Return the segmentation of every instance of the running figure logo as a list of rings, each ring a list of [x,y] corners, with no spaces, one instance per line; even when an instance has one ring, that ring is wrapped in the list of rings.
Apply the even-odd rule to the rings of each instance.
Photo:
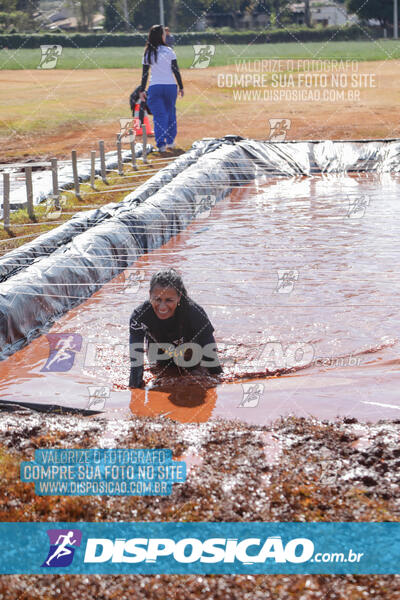
[[[216,195],[198,195],[198,193],[195,197],[196,206],[195,207],[195,217],[200,216],[203,218],[207,218],[210,215],[211,209],[216,203]]]
[[[87,407],[88,409],[97,410],[103,410],[105,406],[106,402],[110,397],[110,388],[106,386],[88,386],[89,394],[89,399]]]
[[[268,139],[271,141],[284,141],[289,130],[291,125],[291,120],[284,118],[278,118],[280,119],[274,118],[276,119],[269,119],[270,130]]]
[[[299,275],[297,270],[279,269],[277,273],[278,273],[278,281],[276,289],[275,287],[275,292],[280,293],[292,293],[295,283],[298,279]]]
[[[40,370],[43,372],[67,372],[72,368],[75,358],[75,354],[81,350],[82,344],[82,337],[80,334],[70,333],[61,333],[57,334],[47,334],[50,350],[49,356],[44,367]]]
[[[50,195],[46,200],[46,205],[45,216],[50,220],[54,220],[58,219],[61,215],[63,207],[67,204],[67,199],[65,195],[61,195],[61,197],[53,195]]]
[[[243,407],[250,408],[258,406],[260,400],[264,391],[264,384],[260,383],[253,384],[242,384],[243,393],[243,397],[239,407]]]
[[[192,64],[189,68],[206,68],[209,66],[211,59],[215,53],[215,45],[193,45],[194,53],[195,51],[195,56]]]
[[[82,534],[81,530],[75,529],[51,529],[46,531],[49,538],[50,546],[49,551],[44,563],[40,566],[45,567],[66,567],[72,564],[75,548],[81,546]]]
[[[347,215],[348,218],[360,218],[365,215],[366,209],[369,205],[370,200],[369,197],[364,195],[365,196],[357,196],[353,198],[348,197],[349,203],[349,209]]]
[[[134,140],[135,134],[135,129],[140,127],[139,119],[131,117],[129,118],[119,118],[120,126],[119,140],[122,143],[129,143]],[[133,133],[132,136],[132,140],[130,139],[130,135],[129,131],[132,129]]]
[[[61,55],[62,51],[62,45],[41,45],[40,48],[42,53],[41,60],[40,64],[38,65],[37,69],[53,69],[56,67],[58,59]]]
[[[128,294],[133,294],[138,292],[143,281],[146,273],[142,270],[128,270],[128,276],[126,277],[124,282],[123,293]]]

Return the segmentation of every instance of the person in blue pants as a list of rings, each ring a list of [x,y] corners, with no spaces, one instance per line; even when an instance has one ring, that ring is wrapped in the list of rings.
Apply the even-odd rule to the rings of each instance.
[[[179,87],[179,96],[184,97],[183,85],[175,53],[165,42],[166,37],[163,25],[153,25],[149,32],[142,62],[143,66],[140,90],[140,98],[143,102],[146,98],[145,90],[149,72],[151,68],[151,76],[147,96],[147,103],[153,115],[155,138],[159,152],[174,148],[177,131],[176,110],[175,106]]]

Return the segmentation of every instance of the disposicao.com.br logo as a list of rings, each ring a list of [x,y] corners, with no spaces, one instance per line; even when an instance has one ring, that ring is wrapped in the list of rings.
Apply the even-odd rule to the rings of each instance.
[[[328,522],[293,523],[265,522],[149,522],[110,522],[0,523],[0,542],[4,548],[0,569],[1,574],[73,573],[148,574],[229,574],[248,573],[295,574],[308,573],[357,574],[398,573],[400,550],[400,523]],[[29,539],[29,553],[20,551]]]
[[[75,529],[51,529],[46,532],[49,538],[50,546],[47,557],[41,567],[51,567],[56,568],[70,566],[74,558],[75,548],[80,546],[82,538],[82,534],[81,530]]]
[[[241,540],[230,538],[210,538],[203,541],[195,537],[181,539],[177,541],[170,538],[120,538],[116,539],[88,538],[84,559],[84,563],[103,563],[111,560],[114,563],[156,563],[159,558],[167,558],[178,563],[193,563],[199,561],[203,563],[233,563],[237,561],[247,564],[263,563],[269,559],[278,563],[302,563],[310,560],[314,553],[314,543],[308,538],[296,538],[289,541],[284,545],[280,536],[270,536],[263,542],[261,538],[249,538]]]
[[[160,523],[153,522],[101,523],[81,523],[57,523],[58,529],[49,530],[44,524],[30,524],[33,529],[43,529],[44,536],[34,536],[36,551],[31,555],[36,565],[29,566],[18,555],[16,567],[15,551],[11,552],[14,572],[51,572],[66,573],[161,574],[174,573],[178,574],[299,573],[356,573],[387,572],[387,563],[381,561],[387,528],[393,533],[392,523],[385,528],[384,524],[340,523]],[[397,573],[398,551],[392,553],[389,570]],[[26,539],[26,529],[18,524],[19,540]],[[50,548],[43,545],[46,536],[50,541]],[[18,535],[15,539],[14,548],[19,547]],[[400,547],[400,524],[398,532]]]

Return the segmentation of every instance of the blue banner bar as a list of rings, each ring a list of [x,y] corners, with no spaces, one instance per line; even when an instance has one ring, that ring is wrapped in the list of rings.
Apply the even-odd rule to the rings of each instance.
[[[204,522],[196,523],[97,523],[78,522],[74,523],[0,523],[0,540],[2,551],[0,574],[91,574],[269,574],[400,574],[400,523],[263,523],[259,522],[221,523]]]

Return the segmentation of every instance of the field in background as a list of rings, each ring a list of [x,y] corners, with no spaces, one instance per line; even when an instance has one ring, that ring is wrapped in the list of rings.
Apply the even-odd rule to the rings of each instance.
[[[352,139],[400,137],[399,61],[390,57],[400,56],[400,43],[380,40],[373,42],[302,43],[246,46],[218,45],[210,66],[205,69],[189,69],[193,59],[193,48],[177,47],[185,89],[185,98],[177,100],[178,122],[177,146],[186,149],[198,138],[231,134],[264,139],[269,137],[269,119],[290,119],[291,125],[286,139]],[[114,149],[120,118],[130,117],[129,94],[140,82],[141,73],[140,62],[142,48],[67,49],[63,52],[56,70],[0,70],[0,162],[24,158],[51,157],[68,158],[73,148],[82,156],[97,148],[99,139],[105,140],[107,149]],[[283,61],[276,75],[291,75],[297,66],[284,61],[286,57],[295,60],[337,59],[358,61],[346,70],[347,82],[337,90],[344,93],[343,97],[330,97],[322,101],[315,98],[319,86],[315,82],[307,89],[315,97],[295,101],[291,97],[274,99],[267,95],[272,91],[272,72],[267,73],[266,88],[232,86],[230,82],[235,75],[240,74],[236,60],[250,62],[261,57],[268,59],[280,57]],[[38,66],[40,50],[5,51],[0,50],[0,67]],[[295,74],[311,75],[306,69]],[[355,87],[350,81],[353,75],[357,78]],[[113,68],[124,64],[132,68]],[[285,83],[282,88],[291,89]]]
[[[219,66],[232,63],[239,58],[261,57],[266,58],[327,59],[369,61],[396,59],[400,58],[400,43],[392,40],[385,40],[345,42],[300,42],[273,44],[246,44],[234,45],[224,42],[221,36],[221,44],[217,45],[215,55],[211,62],[211,66]],[[103,69],[140,67],[144,48],[138,47],[114,47],[112,48],[64,48],[61,56],[57,64],[57,69]],[[36,69],[40,61],[41,53],[40,49],[26,49],[22,48],[17,50],[0,49],[0,70]],[[192,46],[179,46],[175,48],[181,68],[189,68],[193,61],[194,53]]]

